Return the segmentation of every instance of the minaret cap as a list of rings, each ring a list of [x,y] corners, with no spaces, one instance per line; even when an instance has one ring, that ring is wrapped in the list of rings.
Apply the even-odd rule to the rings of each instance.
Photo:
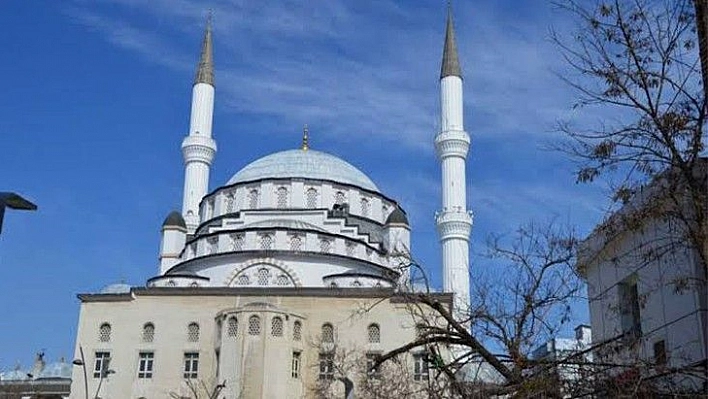
[[[442,63],[440,79],[444,78],[448,76],[456,76],[462,78],[461,69],[457,49],[452,18],[452,12],[451,5],[448,3],[448,11],[446,31]]]
[[[309,129],[307,124],[306,123],[303,127],[303,134],[301,150],[306,151],[309,149]]]
[[[212,47],[212,17],[210,12],[207,21],[201,51],[200,59],[195,76],[194,84],[203,83],[214,86],[214,73]]]

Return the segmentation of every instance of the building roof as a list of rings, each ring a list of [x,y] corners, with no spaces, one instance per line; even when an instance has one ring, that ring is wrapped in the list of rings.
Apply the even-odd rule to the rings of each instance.
[[[320,151],[296,149],[279,152],[265,156],[249,164],[239,171],[228,181],[228,185],[271,178],[298,178],[324,180],[328,180],[356,186],[369,190],[379,192],[378,188],[368,176],[349,163],[335,156]]]
[[[385,224],[400,224],[409,225],[408,219],[406,214],[405,213],[401,208],[397,206],[394,210],[388,217],[386,220]]]
[[[180,227],[186,229],[186,225],[185,221],[183,217],[178,211],[173,211],[168,214],[162,225],[164,227]]]

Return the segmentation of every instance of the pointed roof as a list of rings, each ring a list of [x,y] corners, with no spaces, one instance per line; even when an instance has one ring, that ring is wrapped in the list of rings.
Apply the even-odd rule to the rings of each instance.
[[[448,11],[446,31],[442,63],[440,79],[444,78],[448,76],[456,76],[462,78],[461,69],[457,49],[455,38],[451,6],[448,4]]]
[[[195,76],[194,84],[203,83],[214,86],[214,73],[212,47],[212,28],[211,15],[209,15],[204,35],[201,51],[200,59]]]

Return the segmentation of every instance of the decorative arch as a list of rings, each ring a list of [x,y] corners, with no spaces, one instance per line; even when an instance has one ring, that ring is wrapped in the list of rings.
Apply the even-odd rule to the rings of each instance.
[[[236,283],[238,276],[247,270],[256,267],[264,265],[271,267],[275,269],[289,277],[295,287],[298,287],[302,286],[302,282],[293,269],[284,262],[283,261],[271,258],[259,258],[248,260],[239,265],[236,266],[233,270],[226,278],[224,282],[226,286],[238,285]]]

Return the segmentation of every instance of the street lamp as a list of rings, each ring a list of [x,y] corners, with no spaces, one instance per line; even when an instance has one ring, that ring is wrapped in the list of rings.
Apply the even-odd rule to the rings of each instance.
[[[0,234],[2,230],[2,224],[6,207],[16,210],[36,210],[37,206],[33,203],[16,193],[12,192],[0,192]]]
[[[87,373],[85,359],[83,350],[82,346],[79,346],[80,355],[81,359],[73,359],[72,364],[77,366],[81,366],[83,370],[84,380],[84,385],[85,399],[88,399],[88,388]]]

